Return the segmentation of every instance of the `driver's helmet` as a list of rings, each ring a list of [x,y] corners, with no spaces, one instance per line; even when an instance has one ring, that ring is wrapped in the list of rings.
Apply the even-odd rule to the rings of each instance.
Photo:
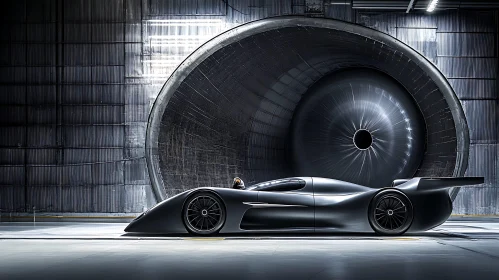
[[[245,189],[245,186],[243,181],[239,177],[235,177],[233,181],[232,189],[233,188],[234,189]]]

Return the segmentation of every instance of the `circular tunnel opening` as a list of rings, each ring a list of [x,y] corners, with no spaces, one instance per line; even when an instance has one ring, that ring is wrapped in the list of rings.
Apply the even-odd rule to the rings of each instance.
[[[162,199],[188,189],[207,186],[229,186],[234,176],[241,177],[249,184],[290,176],[315,176],[332,178],[374,187],[387,187],[395,179],[416,176],[456,176],[464,174],[467,157],[467,128],[459,102],[442,74],[421,55],[390,36],[361,26],[327,19],[285,17],[267,19],[246,24],[221,34],[201,47],[182,63],[165,84],[154,104],[149,121],[146,140],[148,169],[158,198]]]
[[[360,150],[365,150],[371,147],[373,140],[372,135],[368,130],[364,129],[360,129],[355,132],[355,133],[353,137],[353,141],[356,147]]]

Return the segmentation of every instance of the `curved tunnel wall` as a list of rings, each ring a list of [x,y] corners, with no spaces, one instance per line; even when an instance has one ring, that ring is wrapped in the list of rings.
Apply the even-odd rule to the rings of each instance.
[[[234,176],[242,176],[248,183],[289,176],[311,175],[336,178],[380,188],[395,178],[411,176],[458,176],[464,174],[468,150],[468,131],[462,110],[452,90],[440,72],[423,57],[402,43],[387,35],[361,26],[330,20],[292,17],[288,18],[275,18],[249,23],[224,33],[204,45],[182,63],[164,86],[154,105],[150,117],[146,140],[149,170],[158,198],[164,198],[183,190],[203,186],[227,186]],[[308,95],[314,95],[314,88],[322,83],[334,86],[338,82],[326,80],[348,70],[360,68],[361,75],[350,74],[349,79],[356,80],[357,92],[371,99],[376,93],[385,100],[395,100],[394,107],[378,100],[381,107],[378,113],[389,113],[395,109],[398,113],[387,117],[393,121],[380,127],[386,131],[396,130],[395,121],[405,121],[404,113],[411,113],[412,126],[403,126],[413,132],[388,138],[401,148],[411,145],[404,153],[410,167],[394,172],[392,166],[399,165],[400,154],[381,151],[383,158],[373,160],[368,166],[383,166],[366,172],[369,176],[357,176],[349,171],[364,168],[356,158],[372,153],[380,138],[373,134],[372,149],[365,151],[351,148],[353,153],[344,155],[346,163],[332,169],[332,165],[327,163],[313,169],[315,174],[307,174],[305,166],[314,166],[314,159],[307,159],[299,154],[306,150],[306,145],[317,147],[304,133],[320,135],[304,129],[299,138],[301,116],[299,108],[304,106]],[[346,97],[346,90],[333,90],[324,98]],[[352,117],[362,113],[362,105],[356,105],[352,98]],[[321,137],[325,148],[336,142],[330,137]],[[310,110],[309,118],[317,118],[318,110]],[[403,142],[413,138],[412,145]],[[384,78],[369,80],[377,75]]]

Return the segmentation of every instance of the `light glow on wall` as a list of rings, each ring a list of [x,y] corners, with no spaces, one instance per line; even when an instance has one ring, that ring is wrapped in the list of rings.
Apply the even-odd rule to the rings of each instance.
[[[429,4],[427,8],[427,12],[433,12],[435,9],[437,5],[439,0],[432,0]]]
[[[152,80],[165,81],[184,59],[197,48],[212,38],[225,30],[225,21],[221,19],[154,19],[147,21],[145,32],[146,39],[143,43],[144,54],[141,60],[144,72],[141,76]]]

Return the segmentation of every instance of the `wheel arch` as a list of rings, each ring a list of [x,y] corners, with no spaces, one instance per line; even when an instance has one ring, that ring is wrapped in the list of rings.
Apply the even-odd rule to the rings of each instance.
[[[371,213],[373,205],[375,199],[383,193],[397,193],[401,195],[406,198],[409,203],[412,218],[406,230],[403,231],[400,235],[404,234],[406,232],[410,231],[413,226],[414,222],[416,219],[416,213],[413,201],[412,200],[408,194],[399,189],[390,187],[386,187],[379,190],[375,192],[371,199],[369,203],[367,215],[368,219],[368,221],[372,229],[376,232],[372,223],[371,218]]]
[[[181,213],[182,215],[185,208],[185,204],[190,198],[199,193],[206,192],[213,194],[218,197],[221,201],[225,211],[226,211],[226,205],[225,201],[219,193],[212,189],[208,189],[200,188],[202,189],[197,189],[193,191],[188,195],[185,197],[182,203],[182,209]]]
[[[204,188],[199,188],[201,189],[196,189],[187,195],[184,199],[182,203],[182,207],[180,213],[180,218],[183,225],[188,232],[189,232],[188,227],[186,224],[184,217],[186,206],[186,202],[188,201],[194,196],[200,193],[208,193],[212,194],[217,197],[220,201],[223,208],[224,213],[225,211],[224,219],[220,228],[215,232],[217,233],[221,231],[224,227],[226,223],[227,217],[227,208],[225,200],[222,197],[218,192],[212,189]]]

